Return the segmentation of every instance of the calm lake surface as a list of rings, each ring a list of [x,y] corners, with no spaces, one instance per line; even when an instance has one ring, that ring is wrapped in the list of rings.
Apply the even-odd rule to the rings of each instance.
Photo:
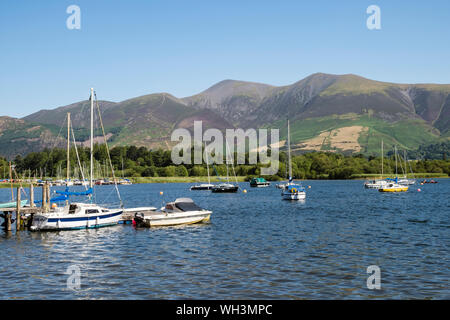
[[[189,191],[190,184],[147,184],[119,186],[122,198],[126,207],[149,206],[161,206],[163,200],[169,201],[179,197],[190,197],[199,205],[213,211],[210,224],[166,228],[136,229],[129,224],[93,230],[35,233],[24,231],[7,234],[0,229],[0,299],[365,299],[369,298],[390,299],[449,299],[450,196],[450,179],[438,179],[439,184],[415,185],[405,194],[384,194],[374,190],[364,190],[362,181],[306,181],[307,197],[305,203],[281,201],[280,190],[273,187],[257,189],[249,187],[248,183],[239,184],[248,193],[228,194],[213,194],[208,191]],[[375,264],[381,268],[381,290],[369,290],[366,285],[369,275],[366,268]],[[77,290],[67,289],[67,268],[76,264],[81,270],[81,288]],[[118,202],[113,186],[97,186],[96,190],[97,200],[108,203]],[[0,189],[0,202],[10,201],[10,189]],[[36,198],[40,199],[40,190],[36,190]]]

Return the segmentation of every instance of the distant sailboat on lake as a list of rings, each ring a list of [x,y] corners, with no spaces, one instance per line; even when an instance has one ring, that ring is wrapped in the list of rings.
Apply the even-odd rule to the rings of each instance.
[[[282,192],[281,195],[284,200],[304,200],[306,197],[306,193],[304,187],[299,184],[295,184],[293,181],[292,172],[291,153],[290,144],[290,127],[289,120],[287,120],[287,125],[288,131],[287,135],[288,155],[289,176],[289,180]]]

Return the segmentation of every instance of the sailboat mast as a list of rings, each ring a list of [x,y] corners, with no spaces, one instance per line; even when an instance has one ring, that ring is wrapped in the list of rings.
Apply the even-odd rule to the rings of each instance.
[[[70,172],[70,112],[68,112],[67,115],[67,168],[66,172],[67,177],[66,178],[67,183],[69,182]]]
[[[404,171],[405,175],[405,178],[407,178],[407,171],[406,167],[407,165],[406,154],[406,150],[404,150],[404,159],[405,167]]]
[[[396,146],[394,146],[395,158],[396,173],[396,177],[398,176],[397,163],[397,151]]]
[[[291,181],[292,177],[292,173],[291,156],[290,139],[290,129],[289,118],[287,121],[288,135],[287,139],[288,143],[288,156],[289,174],[289,181]]]
[[[90,188],[94,187],[93,186],[93,139],[93,134],[94,118],[93,120],[94,112],[94,90],[95,89],[91,88],[91,94],[90,98],[91,102],[91,110],[90,108],[91,114],[91,119],[90,142]]]
[[[207,168],[208,180],[208,184],[212,183],[210,181],[209,165],[208,156],[208,155],[206,147],[206,142],[205,144],[205,153]]]
[[[384,156],[383,145],[383,140],[381,140],[381,180],[383,177],[383,173],[384,175],[383,168],[384,170],[383,163]]]

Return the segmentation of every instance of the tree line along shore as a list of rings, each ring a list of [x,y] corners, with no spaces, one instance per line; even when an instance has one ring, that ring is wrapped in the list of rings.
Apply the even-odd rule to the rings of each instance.
[[[200,165],[188,164],[174,165],[171,159],[171,151],[159,149],[155,150],[150,150],[144,147],[128,146],[116,146],[110,150],[110,157],[116,178],[128,178],[135,183],[164,182],[191,182],[207,180],[207,168],[206,163]],[[362,179],[380,177],[382,168],[381,157],[371,156],[365,156],[361,154],[347,155],[328,152],[311,152],[292,156],[292,172],[295,179],[309,180],[318,179]],[[17,180],[53,178],[66,178],[67,150],[58,149],[46,150],[30,153],[25,156],[16,156],[11,162],[13,179]],[[405,160],[399,155],[396,162],[394,155],[383,158],[383,177],[394,177],[397,169],[398,176],[402,176],[406,173],[417,178],[429,178],[448,177],[450,173],[450,161],[446,159],[438,160]],[[80,166],[86,176],[89,171],[89,149],[78,146],[78,158],[74,147],[70,152],[70,176],[74,179],[82,179]],[[109,162],[105,145],[94,145],[94,176],[98,179],[112,179],[113,174]],[[256,176],[260,175],[262,165],[236,164],[236,156],[233,166],[229,165],[230,179],[240,181],[247,181]],[[280,151],[278,171],[275,175],[265,176],[266,180],[272,181],[283,180],[287,178],[287,154]],[[219,181],[218,177],[226,177],[227,169],[225,164],[210,164],[209,169],[211,181]],[[2,179],[10,179],[10,163],[4,158],[0,158],[0,175]],[[248,163],[248,153],[246,159]]]

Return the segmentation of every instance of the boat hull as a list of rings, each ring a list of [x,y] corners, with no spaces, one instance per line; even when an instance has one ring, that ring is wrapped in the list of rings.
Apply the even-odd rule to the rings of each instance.
[[[304,192],[290,193],[292,192],[283,192],[282,195],[283,199],[286,200],[304,200],[306,197],[306,193]]]
[[[408,189],[408,187],[397,187],[395,188],[383,188],[377,189],[381,192],[406,192]]]
[[[208,222],[210,219],[211,211],[195,211],[191,212],[160,214],[155,214],[150,216],[146,216],[144,219],[135,217],[134,221],[136,222],[136,227],[157,227],[168,226],[185,225]]]
[[[189,189],[192,190],[210,190],[214,187],[212,186],[193,186]]]
[[[66,214],[58,216],[50,216],[39,214],[34,216],[32,224],[30,228],[31,231],[52,231],[69,230],[88,229],[105,227],[115,225],[117,225],[121,217],[122,210],[105,213],[106,214],[90,214],[80,215]]]
[[[238,186],[234,186],[236,187],[229,187],[225,188],[217,187],[212,189],[212,192],[215,193],[234,193],[238,191]]]
[[[254,187],[258,188],[269,187],[270,185],[270,183],[261,183],[257,184],[250,184],[250,187]]]

